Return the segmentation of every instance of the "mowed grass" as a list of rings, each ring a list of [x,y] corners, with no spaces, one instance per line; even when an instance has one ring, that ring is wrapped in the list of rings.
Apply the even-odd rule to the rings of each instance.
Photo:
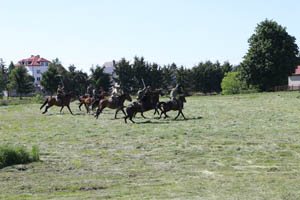
[[[280,92],[224,96],[188,97],[183,111],[188,120],[162,119],[155,119],[152,111],[145,113],[147,119],[142,119],[138,113],[136,120],[137,124],[125,123],[123,119],[114,120],[114,110],[105,109],[97,121],[92,115],[79,111],[76,103],[72,103],[73,117],[66,109],[59,115],[59,107],[52,108],[44,116],[39,109],[40,104],[9,106],[0,107],[0,145],[23,145],[30,148],[34,145],[39,145],[41,161],[21,166],[6,167],[0,170],[0,199],[191,199],[284,199],[289,200],[300,199],[300,123],[299,92]],[[173,111],[168,114],[174,118],[177,113]],[[124,116],[120,112],[119,117]]]

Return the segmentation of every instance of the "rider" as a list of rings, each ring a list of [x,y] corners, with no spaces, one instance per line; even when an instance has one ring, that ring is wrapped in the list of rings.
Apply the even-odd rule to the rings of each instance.
[[[179,92],[179,88],[181,88],[181,85],[180,84],[176,84],[176,87],[171,89],[170,96],[172,103],[177,104],[178,104],[177,95]]]
[[[93,96],[96,100],[97,96],[98,98],[99,92],[98,88],[94,88],[92,91]]]
[[[141,88],[140,87],[137,93],[137,101],[140,102],[141,102],[141,101],[143,97],[146,92],[147,88],[145,85],[143,89]]]
[[[112,102],[116,104],[117,106],[119,102],[118,101],[119,98],[117,97],[120,97],[123,93],[122,89],[121,89],[119,84],[117,83],[116,82],[112,88],[111,98]]]
[[[93,95],[93,88],[91,84],[87,87],[87,91],[88,97],[92,97]]]
[[[64,91],[64,87],[63,86],[59,84],[57,90],[57,100],[61,102],[61,103],[63,107],[64,102],[63,101]]]

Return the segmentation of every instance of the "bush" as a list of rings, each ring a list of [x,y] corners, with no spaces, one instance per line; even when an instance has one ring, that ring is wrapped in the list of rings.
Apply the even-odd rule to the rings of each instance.
[[[239,72],[229,72],[227,73],[226,73],[224,78],[223,79],[221,84],[222,90],[222,94],[228,95],[229,94],[239,94],[243,87],[242,84],[243,86],[242,80],[241,82],[239,78],[240,76]]]
[[[27,152],[24,147],[20,147],[4,146],[0,146],[0,169],[5,167],[17,164],[24,164],[36,161],[40,160],[39,159],[39,149],[37,146],[33,146],[32,148],[32,152],[30,153]]]

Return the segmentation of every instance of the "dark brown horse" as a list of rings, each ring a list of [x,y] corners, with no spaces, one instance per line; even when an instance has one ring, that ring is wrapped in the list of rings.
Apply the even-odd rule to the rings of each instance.
[[[47,98],[43,104],[40,108],[40,110],[47,104],[48,104],[45,109],[45,111],[41,114],[45,114],[48,110],[48,109],[54,105],[60,107],[61,107],[60,112],[60,114],[63,109],[65,105],[73,116],[72,110],[71,112],[70,105],[71,99],[76,97],[75,93],[71,92],[72,93],[66,94],[64,95],[61,101],[58,101],[57,98],[53,97],[51,97]]]
[[[159,96],[162,95],[163,95],[162,90],[163,89],[153,89],[155,90],[148,91],[144,96],[142,99],[141,103],[144,104],[143,107],[144,110],[138,109],[136,110],[140,110],[137,112],[140,112],[142,117],[145,119],[146,118],[143,114],[143,112],[144,112],[154,109],[154,116],[157,112],[157,114],[160,114],[158,110],[162,111],[161,108],[157,107],[157,106],[159,102]],[[136,112],[134,115],[135,116]],[[137,103],[136,101],[135,103]]]
[[[159,102],[159,95],[161,94],[161,90],[159,89],[152,91],[147,91],[140,102],[135,102],[131,104],[129,104],[126,108],[127,115],[126,116],[124,119],[126,124],[128,119],[134,123],[135,123],[132,118],[135,117],[136,113],[141,113],[142,117],[145,118],[143,114],[143,112],[149,111],[150,110],[155,109],[155,115],[156,111],[159,115],[159,111],[156,109],[160,109],[162,111],[160,107],[157,107],[157,106]]]
[[[117,119],[117,113],[121,110],[126,117],[126,115],[124,109],[124,101],[127,100],[131,102],[132,100],[132,99],[129,94],[125,93],[127,94],[122,94],[122,95],[118,97],[118,103],[113,102],[105,98],[101,100],[100,100],[97,111],[96,112],[95,116],[98,120],[98,118],[100,114],[103,110],[103,109],[107,107],[111,109],[116,109],[115,116],[114,118]]]
[[[180,95],[176,103],[171,100],[170,100],[166,102],[160,102],[157,106],[161,108],[162,105],[162,111],[159,118],[161,118],[162,114],[166,115],[165,116],[164,118],[170,117],[166,114],[169,111],[174,110],[178,110],[178,113],[174,120],[176,120],[180,114],[182,115],[184,119],[186,119],[183,113],[182,112],[183,106],[186,101],[185,97],[184,95]]]

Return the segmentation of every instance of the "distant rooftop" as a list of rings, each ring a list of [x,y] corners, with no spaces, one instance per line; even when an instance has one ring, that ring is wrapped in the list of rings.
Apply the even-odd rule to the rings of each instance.
[[[31,55],[31,57],[26,59],[23,59],[18,62],[17,67],[18,65],[31,66],[41,66],[41,62],[51,63],[51,62],[44,58],[41,58],[40,55],[35,55],[37,56]]]

